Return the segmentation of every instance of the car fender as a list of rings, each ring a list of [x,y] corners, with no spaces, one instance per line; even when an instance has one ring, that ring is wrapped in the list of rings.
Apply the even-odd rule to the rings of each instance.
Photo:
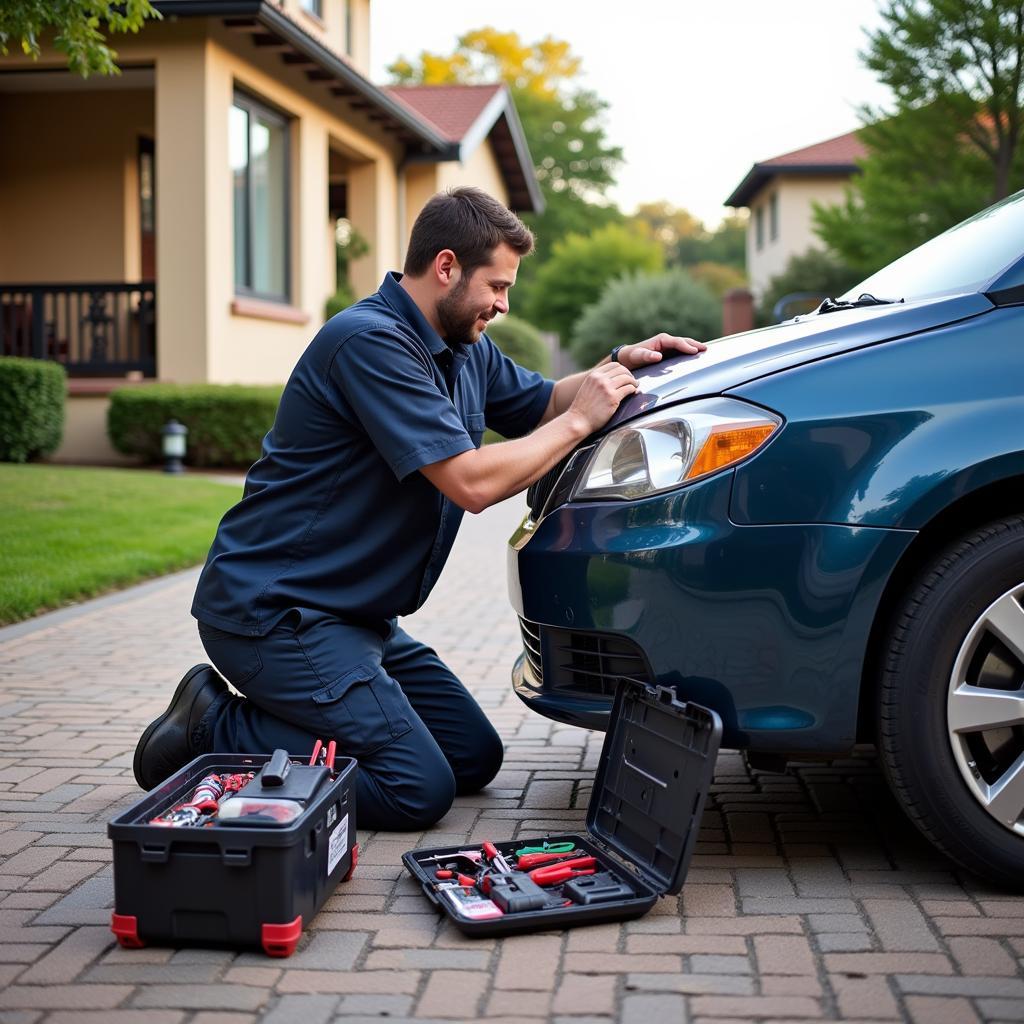
[[[729,516],[738,524],[828,523],[918,531],[950,504],[977,489],[1024,474],[1024,392],[1024,307],[1000,308],[972,320],[796,368],[731,390],[731,394],[781,412],[786,421],[781,433],[755,458],[737,469]]]

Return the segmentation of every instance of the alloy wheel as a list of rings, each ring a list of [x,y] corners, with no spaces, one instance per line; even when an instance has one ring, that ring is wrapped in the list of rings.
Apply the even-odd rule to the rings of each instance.
[[[997,598],[977,619],[958,650],[950,679],[947,703],[947,730],[954,758],[973,798],[1004,827],[1024,836],[1024,604],[1024,585],[1018,585]]]

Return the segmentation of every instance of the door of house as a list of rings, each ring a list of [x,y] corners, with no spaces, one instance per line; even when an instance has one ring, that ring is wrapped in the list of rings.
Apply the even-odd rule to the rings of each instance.
[[[138,160],[139,216],[141,240],[141,276],[143,281],[155,281],[156,271],[155,174],[155,146],[153,138],[139,137]]]

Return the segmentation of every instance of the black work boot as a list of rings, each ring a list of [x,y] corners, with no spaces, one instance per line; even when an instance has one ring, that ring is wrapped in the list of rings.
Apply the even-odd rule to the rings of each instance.
[[[201,752],[194,749],[195,733],[203,716],[217,697],[228,692],[226,684],[210,665],[200,664],[189,670],[180,682],[166,711],[150,724],[139,739],[134,756],[133,767],[136,780],[143,789],[150,790],[181,768]]]

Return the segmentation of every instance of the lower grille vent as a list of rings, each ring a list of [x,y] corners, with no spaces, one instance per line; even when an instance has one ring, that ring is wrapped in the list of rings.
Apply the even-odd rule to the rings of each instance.
[[[525,657],[531,673],[538,684],[548,691],[556,690],[589,695],[614,696],[621,679],[627,679],[644,685],[654,682],[641,648],[631,641],[618,635],[577,631],[538,625],[520,618]]]

